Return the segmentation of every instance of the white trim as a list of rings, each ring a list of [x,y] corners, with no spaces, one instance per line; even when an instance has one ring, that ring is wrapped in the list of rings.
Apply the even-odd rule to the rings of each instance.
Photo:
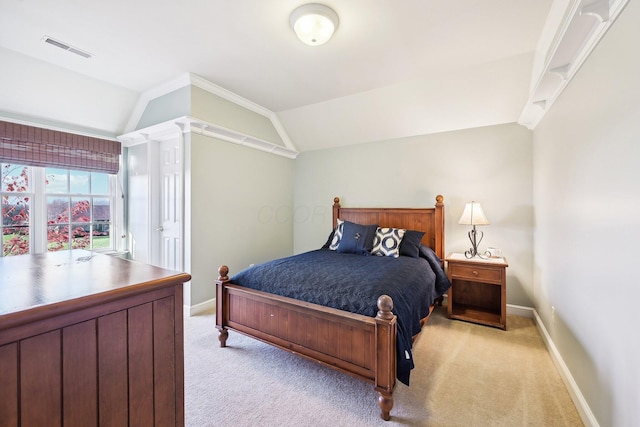
[[[269,119],[283,142],[286,148],[291,151],[296,151],[295,147],[275,113],[255,103],[192,73],[184,73],[178,77],[142,93],[125,128],[125,133],[128,134],[134,132],[136,126],[150,101],[164,95],[186,86],[192,85],[265,117]]]
[[[263,151],[289,158],[295,159],[299,153],[292,149],[258,138],[249,135],[244,133],[195,118],[194,117],[184,118],[189,121],[191,132],[214,138],[223,140]]]
[[[151,141],[161,141],[166,139],[175,138],[177,134],[183,132],[182,123],[182,118],[171,120],[118,136],[117,140],[121,142],[126,147],[130,147]]]
[[[190,73],[191,84],[202,89],[240,106],[263,116],[271,120],[273,126],[287,148],[296,151],[296,149],[275,113],[253,102],[215,84],[199,76]]]
[[[581,0],[571,0],[565,10],[553,9],[554,15],[549,17],[546,21],[557,20],[556,14],[564,14],[561,25],[550,46],[544,54],[545,59],[540,73],[533,76],[535,83],[521,114],[517,122],[530,129],[534,129],[568,84],[584,62],[630,0],[600,0],[587,4]],[[540,40],[550,38],[548,33],[544,33]],[[584,30],[591,25],[589,32]]]
[[[268,117],[271,121],[273,126],[287,148],[293,151],[297,151],[296,147],[290,139],[285,129],[282,125],[275,113],[271,113]]]
[[[536,310],[532,309],[536,324],[552,359],[564,383],[567,388],[572,399],[585,426],[586,427],[599,427],[599,424],[569,370],[542,321]]]
[[[217,299],[213,298],[198,304],[190,306],[186,305],[185,304],[184,309],[185,313],[191,316],[197,315],[206,311],[210,311],[211,310],[215,311],[216,305],[216,300]]]
[[[175,119],[122,135],[117,138],[124,146],[128,147],[152,141],[158,141],[175,135],[177,125],[182,133],[186,133],[190,132],[256,149],[292,159],[295,159],[299,153],[291,148],[281,146],[265,140],[231,129],[189,116],[184,116]]]
[[[195,74],[189,73],[190,84],[211,93],[240,106],[263,116],[268,117],[273,113],[271,111],[251,101],[213,83]]]
[[[531,308],[532,307],[521,306],[519,305],[507,304],[507,314],[515,315],[528,318],[534,318],[534,315],[535,309]]]
[[[599,427],[599,424],[563,359],[545,327],[535,308],[517,305],[507,304],[507,314],[516,315],[529,318],[533,318],[545,345],[563,382],[565,385],[585,427]],[[447,296],[445,293],[444,297],[446,301]]]

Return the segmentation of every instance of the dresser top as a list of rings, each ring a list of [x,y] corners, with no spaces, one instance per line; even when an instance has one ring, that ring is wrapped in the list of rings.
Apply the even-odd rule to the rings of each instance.
[[[480,264],[484,263],[494,265],[501,265],[508,266],[506,258],[481,258],[479,257],[467,258],[464,253],[451,253],[445,259],[447,262],[452,261],[454,262],[459,261],[471,262]]]
[[[49,310],[57,305],[75,302],[89,304],[99,300],[112,298],[117,294],[132,294],[157,288],[181,284],[191,279],[189,275],[111,256],[83,250],[72,250],[30,255],[23,255],[0,258],[0,323],[12,314],[34,309]]]

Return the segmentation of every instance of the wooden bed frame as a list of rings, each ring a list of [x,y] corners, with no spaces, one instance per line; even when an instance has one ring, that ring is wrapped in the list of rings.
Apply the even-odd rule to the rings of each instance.
[[[392,313],[393,303],[389,296],[383,295],[378,299],[378,315],[374,318],[250,289],[233,284],[230,280],[228,267],[223,265],[219,270],[219,276],[216,282],[216,322],[221,347],[225,347],[229,329],[242,333],[314,361],[373,383],[379,395],[378,400],[382,418],[388,421],[394,403],[392,394],[396,384],[396,316]],[[338,218],[361,224],[377,224],[382,227],[390,227],[424,231],[423,244],[432,248],[440,258],[444,260],[444,211],[443,196],[437,195],[435,208],[342,208],[338,197],[334,198],[333,213],[333,226],[335,230]]]

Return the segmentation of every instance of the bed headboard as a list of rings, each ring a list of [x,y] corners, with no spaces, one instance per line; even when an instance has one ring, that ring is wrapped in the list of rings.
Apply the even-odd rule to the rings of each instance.
[[[443,196],[438,194],[434,208],[345,208],[340,205],[340,199],[335,196],[333,207],[333,228],[336,227],[338,218],[356,223],[365,225],[372,224],[377,224],[381,227],[389,227],[416,230],[426,232],[421,243],[432,248],[439,257],[444,260],[444,209]]]

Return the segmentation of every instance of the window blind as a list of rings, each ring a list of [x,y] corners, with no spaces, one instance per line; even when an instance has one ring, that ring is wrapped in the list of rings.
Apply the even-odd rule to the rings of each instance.
[[[121,152],[121,146],[120,142],[47,129],[15,123],[0,121],[0,162],[7,163],[17,163],[31,166],[50,167],[60,167],[68,169],[95,171],[116,174],[119,168],[119,159]]]

